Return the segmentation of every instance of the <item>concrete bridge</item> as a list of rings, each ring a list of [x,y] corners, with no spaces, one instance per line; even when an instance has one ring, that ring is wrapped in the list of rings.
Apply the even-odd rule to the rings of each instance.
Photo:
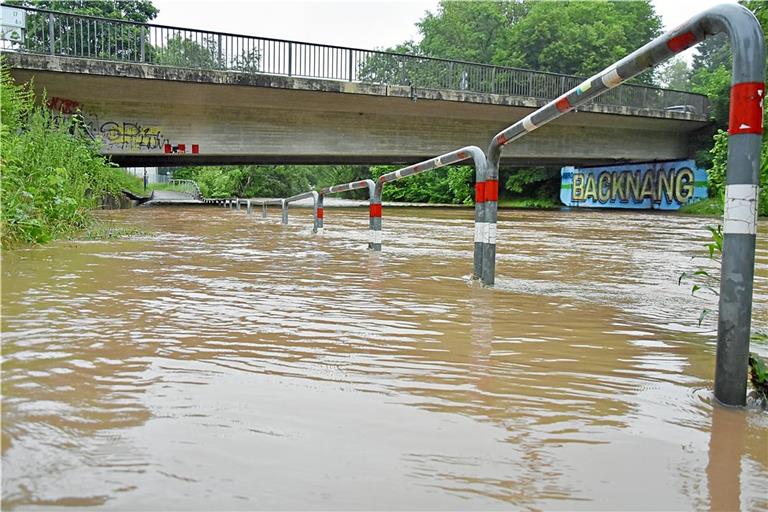
[[[125,166],[165,166],[249,163],[408,163],[467,145],[484,147],[494,134],[581,82],[582,78],[438,59],[116,21],[25,8],[21,38],[3,43],[3,51],[17,81],[33,79],[37,90],[46,90],[49,106],[63,115],[80,114],[94,137],[100,138],[115,162]],[[504,150],[503,162],[515,164],[586,164],[616,161],[680,159],[691,156],[690,139],[707,124],[707,102],[703,96],[642,86],[622,85],[574,114],[561,118]]]

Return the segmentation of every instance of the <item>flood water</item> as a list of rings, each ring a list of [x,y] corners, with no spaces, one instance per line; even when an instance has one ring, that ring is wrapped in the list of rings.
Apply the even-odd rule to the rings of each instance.
[[[2,260],[2,494],[4,509],[95,506],[113,509],[660,509],[767,510],[768,502],[768,413],[715,408],[711,394],[715,351],[714,313],[697,325],[701,310],[716,308],[716,298],[677,285],[680,272],[713,267],[704,257],[710,219],[645,213],[501,211],[496,288],[486,289],[472,283],[472,210],[384,208],[384,252],[374,255],[367,250],[367,209],[326,209],[325,235],[312,235],[309,210],[291,210],[290,226],[282,227],[276,210],[266,220],[221,208],[138,208],[104,215],[154,233],[130,239],[61,243],[5,253]],[[753,325],[768,331],[768,223],[760,221]],[[768,345],[752,344],[752,350],[768,358]]]

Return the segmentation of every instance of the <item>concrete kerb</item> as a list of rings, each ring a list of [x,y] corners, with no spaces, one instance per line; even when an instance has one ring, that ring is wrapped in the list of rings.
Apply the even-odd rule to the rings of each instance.
[[[714,392],[718,402],[731,406],[745,406],[754,271],[761,136],[763,129],[763,103],[765,96],[765,43],[760,24],[749,10],[737,4],[723,4],[707,10],[659,37],[497,134],[492,140],[487,151],[488,175],[485,187],[486,198],[485,217],[488,227],[484,248],[482,280],[487,286],[495,283],[495,230],[497,218],[497,200],[488,200],[489,189],[497,197],[498,187],[498,170],[502,147],[621,84],[631,78],[716,34],[725,33],[729,35],[733,54],[726,189],[719,303],[718,336]]]

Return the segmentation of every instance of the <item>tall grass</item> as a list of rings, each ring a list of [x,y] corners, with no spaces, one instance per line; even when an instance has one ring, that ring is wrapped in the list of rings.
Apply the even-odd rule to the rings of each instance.
[[[0,62],[0,233],[3,249],[19,245],[44,243],[90,226],[94,221],[90,210],[98,205],[104,195],[119,193],[130,177],[112,165],[101,155],[95,143],[82,135],[76,119],[58,117],[44,106],[44,101],[37,102],[31,84],[16,84],[4,63]]]

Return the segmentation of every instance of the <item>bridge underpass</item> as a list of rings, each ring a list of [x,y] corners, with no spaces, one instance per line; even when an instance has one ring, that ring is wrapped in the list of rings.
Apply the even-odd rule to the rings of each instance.
[[[196,70],[136,63],[121,63],[83,58],[4,52],[17,81],[33,80],[38,91],[46,90],[50,107],[65,114],[81,112],[92,133],[104,142],[104,151],[122,166],[168,166],[252,163],[325,163],[400,164],[418,161],[469,143],[483,147],[496,132],[544,105],[546,100],[529,97],[304,78],[214,70]],[[681,159],[692,155],[691,140],[708,124],[705,114],[602,104],[592,104],[533,133],[504,151],[502,162],[506,165],[589,164],[613,162]]]

